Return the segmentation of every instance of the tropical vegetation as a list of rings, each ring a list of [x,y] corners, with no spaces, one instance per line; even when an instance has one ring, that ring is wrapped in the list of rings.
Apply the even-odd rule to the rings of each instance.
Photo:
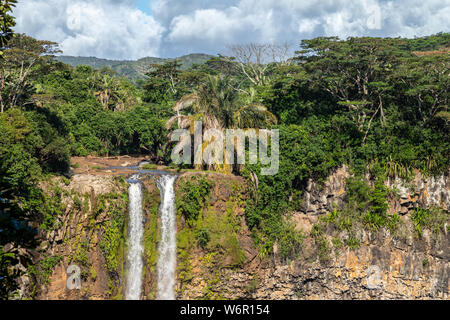
[[[408,178],[415,169],[426,175],[435,175],[448,172],[450,155],[448,96],[450,61],[450,33],[443,33],[415,39],[358,37],[344,39],[325,37],[301,41],[299,49],[291,59],[244,61],[223,56],[210,57],[207,61],[182,69],[179,61],[172,60],[149,64],[142,80],[133,81],[104,66],[98,69],[86,65],[70,66],[54,58],[61,52],[57,43],[36,39],[23,34],[11,34],[15,22],[10,13],[16,1],[1,1],[0,12],[0,229],[0,297],[6,297],[13,289],[15,275],[8,266],[20,257],[5,250],[7,244],[33,248],[33,229],[28,226],[30,221],[42,223],[51,218],[52,211],[44,205],[45,196],[38,183],[47,175],[68,175],[72,156],[142,154],[150,156],[154,163],[171,165],[169,132],[177,128],[192,128],[194,121],[201,120],[205,128],[277,128],[280,133],[280,172],[273,176],[260,175],[261,163],[231,169],[248,179],[250,196],[247,201],[246,221],[263,256],[272,254],[274,243],[283,242],[284,256],[296,255],[302,237],[294,231],[286,217],[301,206],[300,200],[309,179],[321,181],[334,169],[346,163],[356,178],[354,194],[364,193],[347,208],[367,215],[364,221],[375,229],[392,221],[386,214],[386,192],[381,185],[384,178],[397,176]],[[414,216],[418,234],[424,225],[434,225],[427,212],[417,211]],[[188,218],[196,215],[194,203],[180,206]],[[253,45],[240,50],[257,50],[260,55],[271,46]],[[377,183],[372,187],[365,187],[363,180],[367,174]]]

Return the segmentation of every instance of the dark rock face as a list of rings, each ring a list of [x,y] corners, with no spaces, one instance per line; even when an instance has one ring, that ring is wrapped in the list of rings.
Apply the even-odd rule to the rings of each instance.
[[[186,173],[184,179],[197,175],[209,176],[215,183],[205,209],[205,217],[224,224],[223,245],[211,252],[198,247],[195,237],[190,244],[189,269],[184,261],[178,260],[178,271],[182,266],[189,270],[189,277],[177,278],[177,298],[189,299],[212,298],[237,299],[449,299],[450,254],[449,249],[450,236],[448,227],[438,236],[426,230],[420,239],[413,234],[409,215],[415,207],[439,206],[448,212],[450,205],[449,175],[433,178],[425,178],[418,174],[410,183],[398,179],[386,181],[388,186],[397,190],[399,197],[391,200],[389,211],[404,214],[401,218],[407,227],[401,237],[393,236],[386,229],[376,233],[361,230],[357,235],[361,245],[356,250],[332,246],[333,230],[327,230],[326,241],[331,245],[327,260],[319,259],[314,239],[308,236],[304,239],[302,255],[290,262],[279,258],[275,245],[275,255],[261,259],[245,222],[246,183],[242,178],[210,173]],[[113,178],[99,175],[77,174],[71,180],[70,185],[61,187],[69,192],[69,196],[63,198],[65,209],[58,221],[59,227],[43,235],[43,241],[37,251],[44,256],[61,255],[64,259],[53,268],[47,285],[41,287],[40,299],[101,299],[122,298],[120,293],[125,284],[123,273],[110,278],[100,246],[103,229],[99,227],[110,218],[105,211],[93,219],[91,215],[96,196],[113,192],[122,193],[127,192],[126,187],[117,183]],[[345,180],[349,175],[348,170],[343,166],[337,170],[321,185],[310,180],[303,199],[303,206],[300,211],[293,214],[293,222],[308,235],[319,216],[330,212],[334,206],[343,207],[345,199]],[[146,191],[144,208],[145,218],[145,273],[142,299],[154,299],[156,287],[155,265],[157,254],[159,193],[153,182],[147,179],[144,183]],[[74,244],[89,238],[88,257],[93,270],[82,278],[82,290],[67,290],[66,285],[69,257],[77,250]],[[233,251],[223,251],[230,239],[236,239],[236,248],[242,249],[244,259],[241,265],[230,267],[233,262]],[[74,209],[73,196],[75,192],[79,194],[86,209]],[[226,228],[224,217],[229,212],[238,228]],[[180,235],[187,226],[183,217],[178,216],[178,227]],[[21,280],[25,289],[33,280],[26,276]],[[116,291],[111,292],[111,278],[116,282],[112,285]],[[218,244],[222,239],[216,234]]]
[[[408,182],[398,178],[394,179],[389,179],[385,182],[386,186],[397,191],[399,197],[390,199],[390,212],[397,212],[403,214],[407,214],[416,207],[420,207],[427,208],[433,206],[437,206],[442,208],[447,211],[450,209],[450,180],[448,174],[437,177],[424,177],[421,173],[417,172],[412,180]],[[351,176],[346,166],[342,166],[330,175],[323,185],[314,182],[310,180],[303,196],[303,204],[300,211],[307,214],[318,215],[329,212],[333,209],[333,205],[337,205],[338,208],[342,207],[345,196],[345,179]]]
[[[248,272],[225,270],[223,277],[224,281],[219,288],[224,292],[230,292],[224,296],[231,299],[238,297],[260,299],[449,299],[449,280],[450,265],[448,259],[444,259],[431,255],[432,249],[428,246],[422,250],[417,250],[412,243],[402,246],[387,235],[382,245],[373,245],[368,242],[354,251],[346,249],[333,252],[331,259],[325,263],[317,261],[311,262],[302,258],[287,264],[274,261],[269,265],[250,268]],[[249,279],[255,278],[256,273],[258,281],[257,288],[252,292],[248,292]],[[442,240],[442,247],[448,247],[448,237]]]
[[[445,233],[437,236],[426,230],[420,239],[413,234],[409,214],[415,207],[439,206],[445,210],[449,209],[449,179],[445,176],[426,179],[418,175],[408,184],[398,179],[385,182],[389,187],[398,189],[399,198],[390,200],[389,212],[401,212],[406,215],[401,218],[406,227],[401,237],[395,237],[386,230],[374,233],[361,230],[358,235],[361,246],[354,250],[333,247],[331,231],[326,238],[331,247],[326,261],[320,261],[312,237],[305,238],[303,253],[293,261],[287,262],[280,259],[277,254],[269,259],[260,260],[249,233],[240,235],[239,242],[245,251],[253,253],[246,257],[244,265],[240,269],[220,268],[220,274],[215,276],[212,287],[211,280],[217,269],[204,264],[205,253],[198,249],[192,259],[193,270],[192,281],[186,285],[180,298],[187,299],[195,299],[204,298],[206,289],[214,292],[216,297],[228,299],[449,299],[450,252],[449,247],[450,236],[445,228]],[[294,213],[293,220],[297,225],[297,229],[302,229],[308,234],[320,215],[330,212],[334,206],[342,207],[345,200],[345,179],[350,176],[346,168],[342,167],[337,170],[321,185],[310,181],[305,192],[301,212]],[[220,195],[212,195],[211,204],[219,208],[216,203]]]
[[[58,258],[56,263],[49,271],[47,282],[42,280],[42,270],[38,271],[40,280],[28,281],[28,286],[23,288],[23,293],[25,297],[29,295],[31,290],[39,293],[33,298],[45,300],[83,300],[87,299],[100,300],[110,299],[114,296],[121,297],[123,262],[123,250],[118,249],[119,261],[117,271],[108,271],[104,254],[101,247],[101,243],[105,230],[112,218],[111,211],[116,210],[126,210],[127,205],[125,200],[118,196],[127,192],[127,184],[112,176],[96,176],[88,174],[77,174],[70,179],[70,184],[65,184],[57,177],[42,187],[49,195],[56,186],[61,192],[60,204],[63,212],[57,217],[52,230],[40,230],[41,245],[37,248],[36,262],[39,267],[39,262],[49,258]],[[70,276],[67,271],[70,265],[78,265],[81,270],[81,289],[68,289],[67,281]],[[116,206],[120,202],[120,207]]]

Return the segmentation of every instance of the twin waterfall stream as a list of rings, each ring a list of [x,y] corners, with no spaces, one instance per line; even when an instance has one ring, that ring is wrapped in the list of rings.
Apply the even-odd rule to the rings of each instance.
[[[164,300],[175,300],[175,295],[174,291],[175,281],[176,247],[176,228],[174,184],[176,176],[165,174],[159,176],[155,176],[156,183],[161,195],[160,213],[161,225],[161,235],[158,250],[157,275],[157,299]],[[141,299],[142,285],[143,255],[144,251],[143,242],[144,229],[142,203],[142,184],[139,178],[139,174],[135,174],[127,181],[130,183],[129,190],[129,229],[128,244],[127,267],[126,292],[125,297],[128,300],[137,300]]]
[[[139,300],[141,295],[142,285],[142,276],[143,260],[142,256],[144,250],[142,242],[143,238],[144,228],[142,213],[142,186],[136,175],[129,180],[130,185],[129,190],[129,227],[128,250],[127,262],[128,268],[126,294],[125,296],[127,300]]]

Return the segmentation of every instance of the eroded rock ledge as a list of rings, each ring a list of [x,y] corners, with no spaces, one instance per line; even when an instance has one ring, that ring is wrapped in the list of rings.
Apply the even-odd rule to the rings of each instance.
[[[398,198],[391,198],[389,211],[405,214],[418,207],[427,208],[433,206],[437,206],[447,211],[450,209],[450,181],[449,176],[450,172],[445,175],[441,175],[437,177],[424,177],[420,172],[416,171],[414,176],[410,182],[399,178],[389,178],[385,181],[385,185],[389,188],[394,190],[398,193]],[[351,176],[349,170],[346,166],[342,166],[334,171],[325,181],[323,184],[309,180],[307,187],[303,195],[303,203],[300,212],[313,215],[319,215],[332,211],[334,205],[342,207],[345,196],[345,182],[347,178]]]
[[[448,212],[450,197],[448,176],[425,178],[418,173],[412,181],[406,182],[399,179],[385,181],[388,187],[397,190],[398,197],[390,199],[389,212],[398,212],[402,214],[401,220],[403,225],[402,236],[391,235],[386,228],[376,233],[360,230],[357,236],[361,246],[352,250],[344,247],[340,248],[331,245],[325,261],[319,258],[318,249],[312,237],[308,236],[304,241],[302,254],[293,261],[285,261],[277,255],[269,259],[260,259],[243,218],[238,236],[239,242],[246,255],[245,261],[240,268],[221,267],[219,263],[211,264],[210,252],[196,248],[191,258],[192,270],[190,280],[185,283],[179,283],[179,298],[188,299],[218,298],[231,299],[448,299],[450,266],[449,237],[447,225],[444,232],[438,235],[425,231],[420,239],[414,234],[410,216],[413,209],[418,207],[427,208],[434,206],[439,206]],[[303,212],[295,212],[292,217],[297,229],[309,233],[319,217],[328,213],[336,207],[342,207],[345,200],[345,179],[350,176],[346,167],[338,168],[322,185],[311,181],[304,195]],[[335,230],[326,230],[326,239],[330,244],[336,236]],[[220,201],[226,201],[217,194],[211,198],[218,198],[211,203],[211,207],[220,207]],[[338,236],[345,240],[345,232]]]

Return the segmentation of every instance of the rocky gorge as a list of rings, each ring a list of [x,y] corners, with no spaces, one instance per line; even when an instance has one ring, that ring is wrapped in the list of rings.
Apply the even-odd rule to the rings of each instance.
[[[268,256],[261,255],[246,222],[245,214],[248,185],[242,177],[217,173],[188,170],[179,174],[174,187],[177,206],[177,251],[175,295],[177,299],[448,299],[450,264],[448,215],[450,204],[450,181],[448,175],[436,177],[424,177],[418,172],[411,180],[389,179],[384,184],[394,191],[389,200],[389,212],[400,214],[400,226],[395,232],[387,228],[375,231],[357,227],[354,234],[338,229],[333,223],[323,223],[323,218],[346,204],[346,179],[351,175],[348,169],[344,166],[337,169],[322,183],[310,180],[302,196],[301,206],[288,217],[303,234],[301,252],[294,258],[284,259],[275,243],[274,253]],[[126,158],[112,161],[115,169],[108,169],[95,162],[104,160],[92,159],[80,163],[70,179],[55,176],[42,184],[51,205],[58,214],[50,226],[39,226],[40,247],[29,254],[37,265],[20,279],[22,298],[33,297],[39,299],[124,299],[127,269],[128,195],[127,166],[136,166],[141,159]],[[144,249],[143,284],[141,299],[157,299],[157,263],[161,221],[158,212],[161,200],[155,179],[150,175],[142,179],[143,189]],[[447,220],[441,232],[425,229],[418,237],[411,217],[415,208],[440,207]],[[180,213],[187,190],[207,190],[198,203],[198,213],[193,220]],[[79,265],[81,284],[79,288],[69,289],[67,268],[71,265]],[[358,245],[344,245],[350,237],[357,238]],[[317,235],[318,225],[321,232],[319,241]],[[121,165],[125,170],[117,170]]]

